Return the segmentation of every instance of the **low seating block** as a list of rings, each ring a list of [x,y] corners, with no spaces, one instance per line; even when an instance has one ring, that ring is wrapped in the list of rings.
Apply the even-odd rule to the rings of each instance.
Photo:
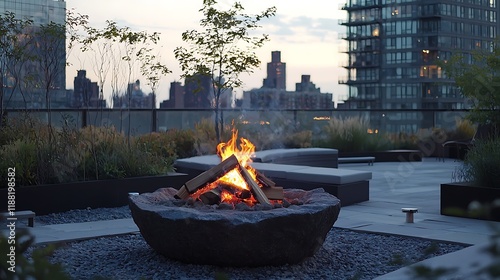
[[[0,213],[0,219],[2,220],[6,219],[10,217],[14,217],[18,219],[28,219],[28,226],[30,227],[34,227],[34,222],[35,214],[34,212],[29,210],[24,210],[26,211],[17,211],[13,212],[14,214],[15,215],[10,215],[10,212],[4,212]]]
[[[338,158],[338,163],[368,163],[368,165],[373,165],[375,161],[375,157],[371,156],[368,156],[364,157],[344,157]]]

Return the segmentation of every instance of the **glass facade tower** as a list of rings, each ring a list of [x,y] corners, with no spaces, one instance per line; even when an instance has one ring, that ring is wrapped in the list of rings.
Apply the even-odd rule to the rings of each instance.
[[[33,20],[35,25],[47,24],[51,22],[64,25],[66,16],[66,3],[62,0],[4,0],[0,2],[0,11],[2,14],[7,11],[13,12],[17,18],[22,19],[27,18]]]
[[[2,16],[7,12],[13,13],[17,19],[28,19],[33,21],[33,28],[31,32],[37,32],[37,26],[46,25],[53,23],[64,26],[66,21],[66,2],[62,0],[2,0],[0,3],[0,13]],[[45,56],[46,60],[51,59],[57,59],[56,66],[51,66],[52,71],[50,75],[55,78],[50,82],[51,94],[51,103],[54,103],[52,107],[64,107],[66,102],[66,94],[65,90],[66,76],[66,61],[65,38],[49,41],[53,48],[57,48],[57,53],[51,54],[40,54],[42,48],[33,47],[33,51],[38,53],[39,56]],[[4,77],[4,86],[8,89],[12,87],[11,91],[7,90],[8,97],[5,99],[9,101],[3,105],[7,108],[46,108],[47,106],[43,93],[34,89],[38,86],[30,86],[21,94],[18,87],[12,85],[12,81],[7,73]],[[24,67],[24,73],[43,73],[42,69],[47,67],[28,62]],[[32,46],[38,46],[44,44],[44,39],[40,38],[35,38],[36,44],[32,44]],[[17,80],[23,80],[22,76],[30,74],[20,74]]]
[[[452,0],[448,1],[432,0],[350,0],[341,8],[347,12],[348,18],[340,22],[348,29],[343,39],[347,42],[348,63],[344,66],[348,73],[346,79],[340,80],[339,83],[348,85],[348,99],[345,106],[349,108],[372,109],[461,109],[466,107],[466,102],[452,81],[445,76],[443,71],[436,62],[448,60],[454,53],[460,52],[470,59],[470,53],[477,49],[490,50],[497,34],[498,26],[497,19],[498,9],[497,0]],[[409,115],[405,122],[418,121],[418,117]],[[399,130],[400,125],[388,130]],[[402,130],[412,130],[411,126]]]

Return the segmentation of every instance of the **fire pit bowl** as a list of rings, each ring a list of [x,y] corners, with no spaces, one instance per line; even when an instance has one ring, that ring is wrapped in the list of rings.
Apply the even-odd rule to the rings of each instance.
[[[168,258],[188,263],[224,266],[259,266],[291,264],[298,263],[311,256],[322,246],[327,234],[337,219],[340,211],[340,200],[321,189],[307,191],[296,189],[284,189],[285,200],[293,202],[287,207],[276,207],[266,210],[257,210],[257,206],[241,210],[231,209],[223,210],[222,207],[192,204],[188,205],[179,205],[179,200],[173,197],[178,191],[173,188],[161,188],[154,192],[129,196],[129,205],[133,218],[146,242],[156,251]]]

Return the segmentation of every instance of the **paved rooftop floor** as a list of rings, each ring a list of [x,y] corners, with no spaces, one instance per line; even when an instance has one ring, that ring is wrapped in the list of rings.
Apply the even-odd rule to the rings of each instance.
[[[372,171],[372,179],[370,183],[370,199],[371,200],[342,208],[339,218],[334,226],[358,230],[396,234],[462,243],[469,244],[477,244],[487,242],[491,234],[491,222],[440,215],[440,184],[452,182],[452,172],[463,163],[448,159],[444,162],[431,158],[425,158],[422,162],[400,162],[376,163],[371,167],[364,164],[342,164],[338,167],[359,170]],[[414,223],[405,223],[405,215],[400,208],[413,207],[418,208],[418,213],[414,213]]]
[[[370,200],[359,204],[343,207],[334,227],[346,228],[354,230],[416,237],[475,245],[460,251],[435,258],[426,260],[425,263],[431,266],[440,265],[461,267],[454,275],[455,279],[467,279],[471,270],[469,266],[478,261],[485,265],[491,260],[480,251],[490,239],[493,233],[491,229],[492,224],[500,227],[500,223],[446,216],[440,215],[440,184],[452,182],[452,172],[462,164],[452,159],[446,159],[444,163],[433,158],[424,158],[423,162],[402,162],[376,163],[372,166],[365,164],[340,164],[338,168],[368,171],[372,172],[372,179],[370,183]],[[72,224],[37,226],[35,218],[35,227],[29,230],[35,235],[37,243],[78,240],[101,236],[124,234],[139,231],[131,219],[126,219]],[[419,209],[414,218],[414,223],[405,223],[405,214],[400,210],[405,207],[414,207]],[[376,279],[407,279],[406,267]]]

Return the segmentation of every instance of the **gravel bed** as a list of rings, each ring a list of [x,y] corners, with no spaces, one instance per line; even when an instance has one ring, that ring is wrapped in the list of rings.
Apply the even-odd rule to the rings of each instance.
[[[51,258],[51,262],[61,263],[72,279],[253,279],[371,279],[425,259],[463,249],[465,245],[437,242],[415,238],[359,232],[334,227],[329,233],[322,247],[315,255],[300,264],[275,267],[237,268],[185,264],[167,259],[156,253],[149,247],[140,234],[134,234],[94,239],[68,243],[56,250]],[[55,215],[40,216],[40,222],[49,223],[63,223],[125,218],[130,217],[130,211],[127,207],[80,210],[75,210]]]
[[[149,247],[140,234],[134,234],[121,236],[102,238],[70,243],[56,250],[50,261],[61,263],[72,279],[93,279],[97,276],[108,279],[216,279],[217,275],[227,277],[218,279],[333,279],[372,279],[410,264],[435,256],[452,252],[465,247],[461,245],[442,243],[436,243],[420,239],[357,232],[337,228],[333,228],[329,233],[322,248],[312,257],[300,264],[275,267],[241,268],[222,267],[186,264],[166,259],[162,256],[157,254]]]
[[[131,218],[131,214],[130,210],[128,206],[122,206],[124,207],[110,208],[99,208],[93,209],[89,208],[85,209],[76,209],[61,213],[36,216],[35,221],[38,225],[60,224],[71,223],[91,222],[93,221],[118,219]]]

